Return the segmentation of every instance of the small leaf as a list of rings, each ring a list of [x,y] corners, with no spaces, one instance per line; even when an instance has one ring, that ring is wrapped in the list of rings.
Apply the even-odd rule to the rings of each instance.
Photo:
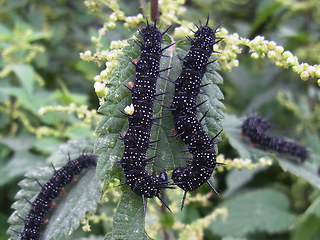
[[[295,240],[302,240],[300,239],[307,240],[318,240],[320,235],[320,230],[319,226],[320,218],[317,218],[317,217],[313,215],[311,216],[303,222],[296,226],[292,235],[292,239]]]
[[[70,157],[71,159],[79,157],[80,154],[85,153],[92,153],[93,151],[93,147],[95,139],[87,137],[83,138],[74,140],[69,140],[69,141],[65,143],[60,145],[57,151],[56,151],[49,156],[46,161],[49,164],[54,164],[54,166],[61,167],[66,163],[66,159]]]
[[[12,65],[13,70],[20,82],[23,87],[31,97],[34,88],[35,78],[35,74],[34,70],[30,65],[20,64],[21,65],[15,64],[17,65]]]
[[[320,232],[319,226],[320,218],[320,197],[318,196],[314,202],[312,204],[302,215],[298,217],[297,221],[295,222],[295,226],[292,236],[293,234],[293,240],[298,240],[302,239],[307,240],[316,240],[319,238]]]
[[[260,28],[268,23],[270,24],[278,18],[277,13],[279,13],[283,7],[281,3],[279,2],[270,1],[266,1],[265,3],[263,0],[259,6],[260,8],[258,12],[257,13],[256,17],[252,23],[251,26],[251,34],[256,33],[256,31],[259,31],[259,27]],[[271,3],[267,5],[266,3],[270,3],[269,2]]]
[[[16,151],[28,150],[36,140],[34,136],[32,135],[24,135],[20,136],[17,136],[13,138],[9,137],[5,137],[1,139],[0,140],[1,143],[7,146],[12,150],[18,152]]]
[[[76,239],[78,240],[104,240],[104,237],[92,235],[88,237],[78,238]]]
[[[31,170],[35,167],[45,166],[45,159],[39,155],[38,155],[31,153],[27,150],[20,150],[22,151],[15,152],[12,158],[5,165],[0,168],[0,186],[5,184],[9,182],[18,177],[19,177],[23,176],[26,172]]]
[[[45,106],[52,105],[52,101],[47,97],[52,93],[50,93],[46,91],[40,91],[36,92],[31,95],[23,88],[21,87],[4,87],[0,88],[0,94],[9,95],[11,95],[17,97],[20,101],[22,106],[26,109],[32,112],[35,116],[39,118],[45,123],[50,124],[54,124],[58,121],[61,121],[61,117],[65,117],[62,113],[50,112],[44,115],[40,116],[39,117],[38,111],[41,107]],[[38,100],[41,99],[41,101]]]
[[[33,143],[33,147],[38,151],[44,152],[47,153],[52,153],[58,148],[61,143],[59,139],[55,137],[44,137],[40,139],[35,139],[37,140]]]
[[[67,138],[73,139],[84,138],[82,137],[92,136],[92,129],[86,124],[79,122],[81,123],[75,123],[69,127],[67,129],[65,134],[69,137]]]
[[[255,175],[256,174],[265,169],[266,169],[266,166],[261,166],[251,170],[247,169],[233,169],[228,173],[226,182],[227,186],[227,188],[225,192],[223,194],[224,197],[228,197],[229,196],[237,190],[253,179],[253,178]]]
[[[304,163],[299,163],[292,160],[289,160],[281,157],[279,163],[282,168],[286,171],[288,171],[306,180],[317,188],[320,188],[320,178],[317,173],[318,166],[311,162],[310,163],[307,159]]]
[[[152,240],[146,233],[144,229],[144,225],[145,223],[144,218],[144,214],[142,202],[142,198],[134,194],[129,188],[125,187],[126,190],[123,191],[122,196],[119,202],[116,213],[114,217],[113,226],[113,231],[105,236],[105,240],[115,240],[119,239],[124,240]]]
[[[220,208],[225,207],[228,211],[228,216],[226,221],[219,219],[211,224],[210,228],[213,232],[222,236],[228,236],[241,237],[257,231],[265,231],[269,233],[275,233],[281,231],[285,231],[292,223],[295,217],[293,214],[288,211],[289,206],[289,202],[286,196],[281,192],[271,189],[265,190],[256,190],[236,197],[218,206]]]

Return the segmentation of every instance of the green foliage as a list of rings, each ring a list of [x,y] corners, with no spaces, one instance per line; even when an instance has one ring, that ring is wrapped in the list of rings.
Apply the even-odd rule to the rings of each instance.
[[[188,195],[184,212],[179,210],[183,193],[180,189],[168,190],[165,196],[173,214],[159,210],[159,202],[152,199],[148,200],[147,217],[143,215],[141,198],[133,194],[127,186],[116,187],[123,178],[122,169],[114,164],[122,157],[123,144],[118,133],[127,130],[127,121],[120,111],[130,104],[130,92],[122,85],[134,80],[134,66],[129,62],[139,57],[139,49],[130,38],[137,28],[143,26],[144,16],[149,16],[150,5],[139,5],[142,1],[123,1],[87,0],[83,3],[66,1],[5,0],[0,2],[0,130],[0,191],[3,196],[0,200],[0,223],[4,222],[12,212],[9,208],[17,191],[16,184],[26,172],[26,178],[20,182],[21,188],[14,206],[24,218],[30,207],[21,196],[31,199],[39,192],[39,187],[33,178],[45,182],[52,174],[47,165],[51,163],[58,167],[66,163],[66,155],[77,156],[83,151],[90,152],[93,148],[99,155],[97,177],[103,181],[103,196],[99,194],[100,187],[92,171],[87,172],[59,201],[48,226],[44,230],[45,238],[67,239],[221,239],[225,240],[256,239],[318,239],[320,226],[319,207],[319,178],[317,171],[320,164],[319,104],[320,96],[315,80],[319,79],[319,5],[317,0],[263,0],[237,1],[231,0],[187,1],[162,0],[159,5],[162,27],[174,25],[165,37],[167,43],[177,41],[176,48],[170,48],[164,54],[169,56],[161,60],[161,68],[174,67],[161,75],[174,80],[179,73],[181,65],[176,55],[184,56],[189,47],[188,42],[179,40],[192,33],[188,28],[195,29],[193,23],[199,19],[203,21],[210,15],[210,26],[216,26],[218,22],[223,22],[220,34],[224,38],[216,49],[219,62],[209,65],[215,73],[204,76],[203,83],[213,83],[204,89],[207,95],[199,96],[199,100],[210,99],[200,109],[210,111],[205,119],[205,129],[212,137],[222,128],[222,133],[218,159],[227,165],[217,167],[212,181],[220,196],[214,196],[209,187],[205,185]],[[254,146],[240,136],[242,119],[252,113],[258,113],[270,118],[274,135],[293,138],[307,146],[311,156],[304,164],[293,158],[264,151]],[[155,104],[155,116],[166,116],[152,130],[152,139],[161,141],[148,154],[157,156],[150,172],[165,169],[169,172],[177,166],[185,164],[185,155],[179,151],[186,148],[181,141],[167,137],[173,128],[171,113],[160,105],[169,105],[174,85],[159,78],[157,90],[170,92]],[[9,228],[21,230],[23,222],[13,215],[9,221],[14,224]],[[69,236],[79,225],[82,218],[83,229],[88,230],[93,226],[90,236],[81,230]],[[85,215],[86,210],[94,212],[98,198],[102,203],[95,216]],[[0,228],[0,239],[8,239],[6,227],[3,223]],[[99,96],[101,118],[96,114],[97,104],[93,88]],[[68,140],[80,138],[65,145],[60,145]],[[96,127],[97,139],[91,139]],[[15,239],[17,234],[7,231]],[[94,46],[90,46],[90,37]]]
[[[228,215],[225,221],[220,219],[211,224],[210,229],[216,233],[223,236],[243,237],[250,233],[257,231],[264,231],[270,234],[286,230],[292,223],[295,216],[288,211],[289,202],[286,196],[281,192],[270,189],[263,190],[256,190],[235,197],[218,206],[227,208],[228,212]]]
[[[70,116],[66,117],[58,112],[52,113],[42,116],[38,112],[41,107],[51,105],[75,103],[79,105],[88,103],[87,91],[77,95],[69,93],[65,88],[65,84],[81,82],[75,89],[83,89],[89,85],[83,82],[83,78],[79,73],[84,72],[90,77],[96,71],[93,67],[83,63],[77,58],[76,47],[81,48],[86,45],[89,39],[80,37],[86,36],[88,29],[84,29],[83,23],[92,21],[87,15],[80,24],[77,18],[83,15],[79,12],[85,8],[70,5],[66,9],[62,0],[59,4],[53,5],[48,1],[37,2],[32,0],[24,1],[14,1],[1,1],[0,49],[1,53],[0,61],[1,93],[0,103],[1,119],[0,127],[5,130],[1,135],[7,134],[13,136],[18,135],[24,131],[40,136],[52,136],[60,138],[87,136],[82,133],[69,135],[68,127],[77,123],[77,119]],[[69,45],[78,42],[71,53]],[[67,12],[73,8],[78,10],[71,14]],[[55,71],[59,71],[59,75],[54,75]],[[90,126],[82,126],[90,130]],[[73,58],[64,58],[69,55]],[[81,68],[76,66],[81,64]]]
[[[139,239],[150,240],[150,238],[145,231],[144,226],[144,215],[142,203],[140,197],[136,195],[127,187],[126,188],[122,194],[113,222],[113,228],[112,232],[106,235],[104,239],[107,240],[117,240],[115,239],[134,240]]]
[[[313,203],[307,210],[307,211],[298,218],[296,222],[296,227],[293,234],[293,239],[296,240],[303,238],[314,240],[318,238],[319,234],[318,221],[319,223],[320,213],[320,199],[318,196]]]

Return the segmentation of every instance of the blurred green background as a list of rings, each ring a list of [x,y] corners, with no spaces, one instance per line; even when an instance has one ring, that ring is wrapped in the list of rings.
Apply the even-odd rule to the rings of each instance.
[[[88,11],[83,1],[51,0],[36,1],[30,0],[1,0],[0,5],[0,175],[0,239],[7,239],[6,231],[9,226],[6,222],[12,211],[10,207],[14,201],[14,196],[19,189],[17,184],[26,172],[35,167],[48,165],[46,158],[57,149],[60,144],[70,140],[93,135],[98,119],[94,117],[84,118],[75,111],[54,111],[41,115],[38,110],[46,106],[73,106],[78,109],[82,106],[95,110],[99,105],[93,86],[93,78],[104,68],[91,63],[85,62],[79,58],[79,53],[88,50],[95,51],[95,47],[91,42],[91,37],[96,36],[111,10],[105,7],[99,12]],[[185,211],[184,220],[188,224],[194,220],[209,213],[219,203],[233,207],[238,205],[241,211],[233,210],[236,215],[233,219],[244,222],[248,228],[237,229],[235,223],[229,222],[227,227],[212,223],[204,233],[203,239],[315,239],[320,239],[320,199],[319,186],[311,185],[308,177],[300,178],[283,170],[277,163],[270,167],[239,173],[235,171],[225,172],[216,175],[219,191],[226,193],[225,198],[212,198],[210,208],[191,204]],[[276,126],[275,132],[297,139],[312,149],[313,155],[312,161],[319,166],[320,142],[319,134],[320,122],[320,92],[315,80],[303,81],[289,69],[280,69],[266,59],[253,60],[245,47],[239,58],[239,67],[233,68],[231,72],[220,70],[225,82],[220,86],[225,96],[225,113],[245,116],[257,112],[270,118]],[[231,33],[236,32],[241,36],[251,39],[258,35],[274,41],[299,57],[299,61],[311,64],[320,64],[320,2],[316,0],[200,0],[191,0],[184,3],[187,10],[183,20],[197,22],[209,15],[216,23],[221,22]],[[279,228],[264,226],[255,215],[250,215],[254,203],[262,203],[256,209],[264,209],[271,214],[265,216],[267,222],[273,222],[272,214],[277,214],[278,210],[263,205],[274,200],[286,210],[283,217],[284,226]],[[120,25],[108,33],[102,42],[105,47],[113,40],[129,38],[137,29],[127,30]],[[139,1],[118,1],[121,8],[127,16],[136,15],[141,12]],[[219,145],[219,152],[223,152],[226,158],[240,157],[230,141],[226,140]],[[101,227],[96,234],[103,234]],[[249,195],[241,194],[249,191]]]

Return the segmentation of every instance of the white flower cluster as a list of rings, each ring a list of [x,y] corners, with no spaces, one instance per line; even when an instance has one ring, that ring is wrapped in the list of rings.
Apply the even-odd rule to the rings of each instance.
[[[222,28],[217,34],[217,36],[223,38],[222,44],[217,46],[217,51],[220,52],[219,59],[222,69],[230,71],[233,67],[237,67],[239,63],[237,59],[237,55],[241,54],[242,50],[239,46],[242,45],[249,47],[249,51],[251,54],[251,58],[255,59],[259,59],[267,57],[274,62],[276,66],[287,69],[291,67],[293,72],[299,74],[300,78],[305,81],[311,78],[318,78],[317,82],[320,87],[320,65],[310,65],[307,63],[299,63],[298,58],[289,51],[285,51],[283,47],[276,44],[276,42],[272,41],[265,40],[264,36],[257,36],[252,40],[240,37],[237,33],[232,34],[228,34],[228,30]]]
[[[218,166],[218,171],[224,171],[224,169],[229,170],[233,168],[241,169],[246,168],[250,170],[254,169],[260,166],[268,166],[272,165],[272,160],[267,158],[260,158],[257,163],[253,163],[251,159],[233,158],[235,159],[225,159],[224,155],[223,154],[219,154],[217,157],[216,161],[219,163],[224,163],[225,165]]]

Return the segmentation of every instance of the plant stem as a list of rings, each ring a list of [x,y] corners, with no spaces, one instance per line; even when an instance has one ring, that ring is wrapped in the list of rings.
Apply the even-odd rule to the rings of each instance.
[[[147,17],[146,16],[146,4],[145,0],[139,0],[141,9],[142,9],[143,16]]]
[[[158,20],[159,16],[158,4],[158,0],[151,0],[151,19],[155,24]]]

